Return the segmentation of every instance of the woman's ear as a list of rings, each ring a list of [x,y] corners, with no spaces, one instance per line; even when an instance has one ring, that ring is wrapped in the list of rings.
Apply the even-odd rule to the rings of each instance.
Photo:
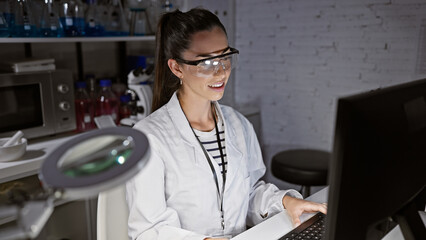
[[[169,59],[167,63],[169,67],[173,74],[179,78],[179,79],[183,78],[183,74],[181,70],[181,66],[177,63],[177,61],[173,59]]]

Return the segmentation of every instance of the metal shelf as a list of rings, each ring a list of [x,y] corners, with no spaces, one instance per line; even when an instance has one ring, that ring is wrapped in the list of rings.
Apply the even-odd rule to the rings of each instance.
[[[11,37],[5,38],[0,38],[0,43],[69,43],[82,42],[80,43],[89,42],[121,42],[144,41],[155,41],[155,35],[150,35],[148,36],[135,36],[113,37],[74,37],[52,38],[15,38]]]

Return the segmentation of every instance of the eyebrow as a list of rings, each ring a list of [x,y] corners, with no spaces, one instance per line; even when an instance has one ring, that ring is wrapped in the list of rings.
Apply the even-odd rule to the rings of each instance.
[[[210,53],[208,54],[200,54],[195,57],[209,57],[214,56]],[[224,50],[223,48],[222,52],[218,55],[223,54],[231,48],[232,47],[227,46],[229,47],[226,47]]]

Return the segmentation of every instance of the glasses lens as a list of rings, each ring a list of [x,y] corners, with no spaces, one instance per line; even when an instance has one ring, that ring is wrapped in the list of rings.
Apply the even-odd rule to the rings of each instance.
[[[225,71],[229,71],[234,68],[236,67],[238,54],[232,54],[223,57],[212,59],[207,60],[200,62],[197,66],[193,67],[191,72],[195,75],[198,76],[210,76],[215,74],[221,70]]]

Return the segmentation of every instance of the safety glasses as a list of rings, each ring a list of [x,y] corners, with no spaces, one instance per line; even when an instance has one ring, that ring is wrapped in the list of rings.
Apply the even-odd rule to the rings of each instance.
[[[237,49],[229,47],[224,54],[219,55],[210,57],[203,59],[191,61],[186,60],[178,58],[174,58],[177,62],[189,65],[188,69],[194,76],[205,77],[213,76],[218,73],[219,69],[226,71],[230,71],[231,69],[235,68],[237,64],[239,51]]]

